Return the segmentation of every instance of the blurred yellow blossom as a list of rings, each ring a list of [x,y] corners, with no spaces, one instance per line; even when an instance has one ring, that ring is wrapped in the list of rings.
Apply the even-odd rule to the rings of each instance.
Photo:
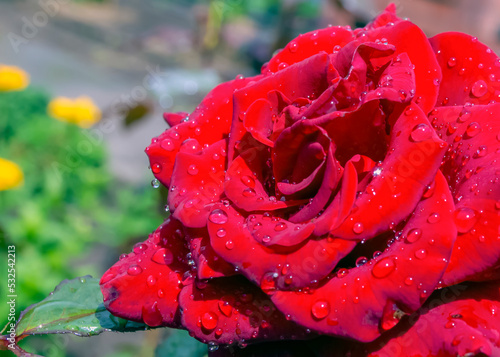
[[[21,169],[18,165],[11,161],[1,158],[0,159],[0,191],[6,190],[20,186],[23,182],[23,173]]]
[[[59,120],[75,124],[86,129],[90,127],[101,119],[101,112],[100,110],[89,97],[82,96],[75,99],[64,97],[57,97],[50,102],[48,106],[48,111],[50,115]]]
[[[29,82],[29,74],[20,68],[15,66],[1,65],[0,63],[0,91],[5,91],[20,90],[24,89],[28,86]]]

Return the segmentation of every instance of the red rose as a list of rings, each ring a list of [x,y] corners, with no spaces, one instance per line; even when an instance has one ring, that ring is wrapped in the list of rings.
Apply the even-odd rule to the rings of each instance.
[[[169,189],[168,203],[172,214],[144,243],[139,243],[101,278],[105,305],[114,315],[155,325],[185,328],[196,338],[212,345],[287,340],[306,340],[325,334],[332,348],[359,355],[451,355],[481,352],[491,356],[500,354],[499,281],[482,286],[462,282],[499,279],[500,245],[499,227],[500,199],[499,178],[500,104],[494,104],[500,96],[500,60],[490,49],[466,34],[444,33],[428,39],[416,25],[395,16],[395,6],[391,6],[364,29],[331,27],[299,36],[273,57],[258,76],[232,80],[213,89],[192,114],[165,114],[170,127],[146,149],[154,176]],[[336,336],[360,342],[341,342]]]

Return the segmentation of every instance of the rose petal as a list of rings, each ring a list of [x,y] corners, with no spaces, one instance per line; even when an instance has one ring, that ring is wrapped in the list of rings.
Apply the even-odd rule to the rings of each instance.
[[[196,138],[201,145],[214,143],[224,138],[229,134],[232,120],[233,108],[232,96],[234,91],[245,86],[250,83],[261,78],[260,76],[238,79],[223,83],[213,89],[203,100],[197,108],[189,117],[189,121],[181,123],[167,130],[158,137],[153,139],[150,145],[145,150],[149,158],[151,168],[156,178],[165,186],[169,186],[176,156],[182,143],[187,139],[192,138]]]
[[[227,140],[220,140],[202,151],[195,154],[180,152],[177,154],[176,163],[173,170],[171,186],[169,191],[168,200],[173,217],[181,221],[185,226],[190,227],[197,228],[205,226],[210,208],[208,205],[213,202],[219,201],[221,194],[223,193],[226,158]]]
[[[441,69],[437,61],[433,50],[427,38],[420,28],[414,24],[408,21],[400,21],[391,26],[385,26],[359,33],[367,35],[363,38],[367,41],[373,41],[385,39],[388,44],[394,45],[396,50],[394,54],[395,56],[406,53],[412,63],[415,67],[415,81],[416,85],[414,97],[417,99],[418,104],[426,114],[435,106],[439,88],[439,84],[442,79]]]
[[[113,315],[135,321],[142,321],[150,326],[164,326],[179,327],[180,317],[178,306],[178,295],[182,288],[181,280],[183,273],[189,269],[184,260],[188,251],[184,245],[181,223],[174,219],[167,219],[145,242],[136,244],[132,253],[124,256],[103,275],[100,282],[101,288],[104,298],[104,305]]]
[[[343,223],[331,233],[345,239],[368,239],[388,229],[407,217],[414,209],[427,185],[434,176],[441,162],[446,146],[443,141],[438,138],[421,109],[413,102],[392,126],[388,154],[380,167],[381,171],[370,183],[361,195],[357,197],[353,210]],[[357,230],[353,227],[360,224],[363,226],[363,230]]]
[[[406,355],[438,357],[443,356],[496,356],[500,354],[500,320],[497,316],[500,306],[499,281],[490,284],[479,286],[470,284],[454,286],[438,291],[430,297],[428,301],[419,312],[411,316],[402,327],[409,329],[403,334],[393,335],[375,342],[368,349],[374,352],[368,353],[368,357],[380,357]],[[355,352],[352,356],[359,356]],[[362,356],[367,355],[366,350]]]
[[[500,141],[500,104],[460,107],[441,107],[432,112],[430,118],[439,134],[450,144],[449,150],[443,161],[442,169],[447,178],[455,198],[457,208],[456,217],[456,223],[459,233],[453,252],[450,264],[443,278],[444,284],[449,285],[466,280],[478,280],[491,279],[496,268],[498,272],[498,262],[500,258],[500,224],[499,216],[500,212],[500,187],[497,182],[500,172],[498,168]]]
[[[265,147],[255,147],[244,152],[233,161],[226,172],[226,178],[224,187],[226,196],[238,207],[248,212],[259,210],[274,210],[302,204],[305,201],[292,201],[294,200],[285,201],[277,200],[274,196],[271,198],[266,191],[263,185],[266,172],[266,162],[270,155]]]
[[[166,112],[162,115],[164,119],[170,127],[172,127],[178,124],[180,124],[181,120],[189,116],[189,113],[185,112],[181,112],[171,113]]]
[[[430,197],[421,201],[403,230],[402,235],[406,239],[397,241],[378,257],[361,266],[354,268],[339,276],[334,277],[312,292],[276,291],[271,297],[276,306],[293,320],[304,326],[325,334],[344,336],[366,342],[371,341],[378,337],[383,330],[395,325],[390,321],[383,321],[384,311],[389,308],[396,312],[400,310],[406,313],[418,309],[427,296],[431,293],[441,277],[447,264],[456,234],[452,222],[452,215],[454,208],[451,195],[443,175],[439,173],[436,177],[436,186],[434,194]],[[439,223],[430,218],[435,212],[439,212]],[[419,229],[418,240],[413,235],[415,229]]]
[[[249,221],[244,218],[231,206],[216,205],[213,209],[225,219],[221,220],[209,221],[207,226],[209,231],[212,247],[222,258],[235,266],[239,271],[256,284],[261,286],[262,290],[271,293],[277,288],[282,289],[288,289],[307,286],[315,283],[329,274],[339,261],[353,249],[355,242],[331,238],[309,239],[303,244],[285,249],[273,249],[262,245],[253,238],[250,231],[254,226],[249,227]],[[221,238],[216,234],[222,229],[227,233]]]
[[[232,123],[229,145],[229,164],[235,157],[235,147],[243,138],[247,132],[244,124],[242,115],[247,111],[254,102],[262,98],[267,99],[268,93],[274,90],[278,90],[291,101],[301,97],[316,96],[320,94],[329,86],[331,81],[337,74],[330,62],[328,55],[322,51],[299,63],[297,63],[275,74],[266,77],[256,83],[234,93],[234,113],[236,113]],[[268,123],[261,123],[255,126],[268,128],[272,124]],[[272,119],[268,116],[258,119],[263,121]],[[245,147],[241,150],[236,150],[240,153],[250,147]]]
[[[287,67],[299,62],[301,62],[323,51],[331,54],[334,50],[338,50],[350,42],[354,39],[353,32],[349,29],[340,26],[336,26],[314,31],[300,35],[289,43],[286,47],[273,57],[265,67],[261,73],[268,74],[279,71],[280,67]]]
[[[287,247],[296,245],[301,243],[311,235],[314,229],[314,222],[308,222],[304,224],[295,224],[287,220],[272,216],[268,213],[263,214],[253,214],[249,216],[247,224],[254,238],[257,242],[266,246],[278,245]]]
[[[188,242],[192,257],[195,263],[198,279],[208,279],[218,277],[228,277],[236,274],[233,266],[221,258],[219,256],[213,249],[210,244],[210,239],[207,231],[205,228],[199,229],[185,228],[186,239]]]
[[[432,37],[429,41],[433,48],[439,64],[442,70],[443,76],[439,89],[439,94],[436,105],[462,105],[466,103],[479,104],[487,104],[491,101],[500,100],[500,84],[498,80],[500,76],[500,60],[494,52],[475,38],[466,34],[454,32],[445,32]]]
[[[268,341],[293,338],[298,339],[309,338],[304,330],[292,322],[286,320],[285,316],[277,310],[268,297],[252,284],[242,277],[235,277],[213,280],[207,283],[192,284],[184,289],[179,295],[179,299],[182,310],[182,323],[194,337],[205,343],[220,344],[231,344],[235,342],[249,342]]]

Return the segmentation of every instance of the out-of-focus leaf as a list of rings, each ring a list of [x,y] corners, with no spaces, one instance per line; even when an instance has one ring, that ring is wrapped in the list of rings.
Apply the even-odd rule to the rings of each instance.
[[[155,357],[171,357],[178,356],[201,357],[208,356],[207,346],[191,337],[187,331],[181,330],[173,330],[168,336],[157,348],[155,353]]]

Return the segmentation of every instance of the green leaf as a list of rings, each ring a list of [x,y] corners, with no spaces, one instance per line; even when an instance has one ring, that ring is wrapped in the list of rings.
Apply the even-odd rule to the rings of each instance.
[[[171,332],[168,336],[157,348],[155,353],[155,357],[189,356],[190,357],[202,357],[207,356],[207,345],[202,343],[191,337],[187,331],[181,330],[171,330]]]
[[[105,331],[112,331],[125,332],[143,330],[149,328],[144,324],[130,321],[113,316],[104,307],[98,279],[88,276],[62,281],[49,296],[40,302],[32,305],[22,312],[16,327],[16,336],[20,337],[26,335],[45,334],[72,333],[78,336],[91,336],[99,334]]]

